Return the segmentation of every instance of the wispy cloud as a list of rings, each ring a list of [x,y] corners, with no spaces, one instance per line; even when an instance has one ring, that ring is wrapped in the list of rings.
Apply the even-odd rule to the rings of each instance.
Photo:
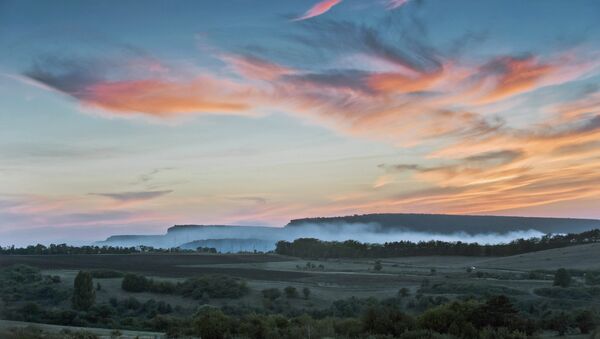
[[[313,6],[302,15],[293,20],[298,21],[309,19],[323,14],[330,10],[334,6],[340,3],[343,0],[322,0]]]
[[[392,10],[403,6],[407,4],[410,1],[408,0],[387,0],[386,7],[388,10]]]
[[[163,190],[161,191],[141,191],[129,192],[107,193],[90,193],[90,195],[94,195],[99,196],[110,198],[116,201],[129,203],[130,202],[137,202],[149,200],[157,198],[173,192],[172,190]]]
[[[40,60],[30,69],[23,74],[30,79],[79,100],[82,104],[98,108],[122,115],[141,114],[163,117],[179,114],[187,114],[191,113],[252,115],[248,100],[244,99],[251,93],[249,88],[238,84],[234,81],[210,75],[197,75],[191,78],[178,78],[174,81],[169,74],[161,72],[150,77],[144,72],[138,74],[137,67],[130,68],[132,63],[125,63],[129,66],[117,66],[113,63],[102,62],[91,60],[76,60],[57,58],[45,58]]]

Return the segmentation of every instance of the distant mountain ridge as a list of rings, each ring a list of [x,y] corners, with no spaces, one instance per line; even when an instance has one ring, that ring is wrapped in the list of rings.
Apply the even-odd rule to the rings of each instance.
[[[594,219],[559,218],[536,217],[460,215],[442,214],[419,214],[389,213],[387,214],[368,214],[348,216],[305,218],[291,220],[285,227],[295,227],[308,224],[324,226],[338,224],[378,224],[380,232],[403,230],[410,231],[444,234],[462,232],[469,234],[494,233],[503,233],[522,230],[535,230],[545,233],[577,233],[600,227],[600,220]]]
[[[412,241],[419,241],[417,237],[433,238],[452,235],[464,241],[461,234],[471,235],[490,234],[495,240],[500,235],[511,233],[510,237],[531,237],[532,232],[537,236],[550,233],[577,233],[600,228],[600,220],[588,219],[528,217],[427,214],[400,214],[369,214],[349,216],[293,219],[284,227],[224,225],[175,225],[168,228],[164,235],[114,235],[96,244],[100,245],[123,246],[137,246],[142,245],[165,248],[178,247],[194,248],[199,247],[215,247],[222,251],[250,251],[257,250],[268,251],[275,248],[275,243],[280,240],[290,241],[299,238],[312,237],[330,241],[351,239],[366,242],[379,242],[407,240],[412,236]],[[523,232],[517,236],[511,232]]]

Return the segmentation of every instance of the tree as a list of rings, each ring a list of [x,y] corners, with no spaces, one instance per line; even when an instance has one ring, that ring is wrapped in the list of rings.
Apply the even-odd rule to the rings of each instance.
[[[311,292],[311,291],[308,287],[304,287],[302,291],[304,298],[305,299],[309,299]]]
[[[569,287],[572,281],[571,275],[570,274],[566,269],[562,268],[561,268],[556,271],[554,279],[554,286],[559,286],[564,288]]]
[[[382,268],[382,264],[380,260],[376,260],[374,264],[374,267],[373,267],[375,271],[381,271],[383,267]]]
[[[204,307],[199,311],[194,320],[194,326],[197,334],[203,339],[224,339],[229,331],[230,323],[230,319],[221,310],[210,307]]]
[[[74,281],[74,290],[72,300],[72,304],[74,309],[81,310],[87,310],[94,304],[95,300],[95,293],[92,276],[89,272],[80,271],[77,275]]]
[[[292,286],[288,286],[284,288],[284,292],[287,298],[296,298],[298,297],[298,293],[296,288]]]

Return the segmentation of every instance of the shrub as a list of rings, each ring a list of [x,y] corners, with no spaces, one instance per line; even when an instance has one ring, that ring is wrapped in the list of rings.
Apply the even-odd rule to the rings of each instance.
[[[134,274],[128,273],[123,278],[121,286],[123,290],[130,292],[144,292],[148,290],[152,282],[145,277],[141,275]]]
[[[398,294],[399,297],[406,297],[410,295],[410,290],[408,288],[404,287],[402,288],[400,288],[397,294]]]
[[[570,274],[566,269],[562,268],[561,268],[556,271],[554,279],[554,286],[566,287],[570,287],[572,279]]]
[[[364,331],[369,333],[396,336],[398,336],[405,332],[415,328],[415,322],[413,318],[394,308],[388,307],[380,307],[376,308],[372,307],[368,309],[363,317],[363,321]]]
[[[195,332],[203,339],[224,339],[230,330],[230,319],[220,310],[210,307],[205,307],[199,311],[194,320],[194,324]]]
[[[311,292],[311,291],[308,287],[304,287],[302,291],[304,298],[305,299],[309,299]]]
[[[188,279],[177,286],[178,292],[187,297],[191,297],[195,299],[201,299],[205,295],[211,298],[240,298],[248,293],[248,288],[245,281],[225,275],[207,275],[197,278]]]
[[[158,282],[154,281],[150,281],[149,287],[149,291],[154,293],[163,294],[173,294],[177,292],[177,285],[171,282],[167,281],[160,281]]]
[[[288,286],[284,288],[284,292],[287,298],[297,298],[298,296],[298,292],[296,288],[292,286]]]
[[[596,326],[598,324],[598,320],[597,316],[593,311],[589,310],[581,310],[576,313],[574,318],[576,326],[577,326],[582,334],[586,334],[593,330]]]
[[[588,285],[600,285],[600,272],[596,272],[590,271],[585,273],[585,283]]]

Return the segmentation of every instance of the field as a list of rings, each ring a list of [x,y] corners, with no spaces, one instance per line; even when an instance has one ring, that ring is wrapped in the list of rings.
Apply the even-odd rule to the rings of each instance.
[[[18,264],[23,264],[41,268],[44,273],[63,277],[63,284],[70,285],[79,270],[107,269],[125,272],[134,272],[158,279],[178,281],[203,274],[224,274],[246,279],[252,290],[292,285],[298,288],[310,287],[316,300],[330,301],[350,296],[365,297],[369,296],[382,297],[394,296],[400,288],[405,287],[415,292],[426,278],[431,285],[439,282],[461,284],[466,283],[484,287],[504,287],[529,293],[535,288],[552,286],[552,280],[532,280],[519,277],[511,279],[511,274],[522,274],[534,270],[554,270],[561,267],[584,269],[599,269],[600,265],[594,253],[600,254],[600,244],[592,244],[501,258],[461,257],[414,257],[388,258],[381,260],[383,270],[376,272],[373,268],[374,259],[351,259],[305,260],[269,254],[141,254],[117,255],[40,255],[0,256],[0,267]],[[120,289],[120,278],[99,280],[107,292],[99,294],[125,294]],[[466,270],[473,266],[476,272],[503,276],[499,278],[479,278]],[[142,299],[165,297],[141,293],[135,296]],[[174,300],[179,304],[189,304],[187,300]],[[310,270],[305,267],[309,262],[316,267]],[[252,295],[245,301],[252,301]]]
[[[212,299],[202,302],[179,295],[144,292],[132,294],[121,289],[122,278],[94,279],[94,284],[99,283],[102,288],[96,292],[97,303],[107,303],[112,298],[124,299],[133,296],[142,303],[150,300],[163,301],[173,306],[192,309],[203,303],[221,306],[234,304],[239,306],[258,307],[263,305],[264,299],[261,290],[269,288],[278,288],[282,290],[287,286],[293,286],[299,291],[307,287],[311,290],[310,298],[296,298],[288,300],[289,306],[301,309],[324,309],[330,307],[334,301],[353,297],[385,299],[397,296],[400,289],[405,288],[411,297],[418,294],[434,298],[441,297],[450,300],[467,295],[481,297],[498,294],[510,295],[524,305],[539,304],[544,301],[551,305],[557,302],[554,298],[540,296],[535,293],[535,289],[552,287],[552,271],[562,267],[581,270],[596,270],[600,268],[597,258],[600,253],[600,244],[591,244],[501,258],[493,257],[416,257],[386,258],[381,260],[381,270],[374,270],[375,259],[350,259],[306,260],[270,254],[145,254],[111,255],[26,255],[0,256],[0,267],[22,264],[38,267],[45,274],[62,277],[60,284],[67,288],[72,288],[74,279],[79,270],[91,270],[100,269],[139,273],[158,281],[180,282],[191,277],[217,273],[242,278],[247,282],[250,292],[240,299]],[[566,301],[573,307],[600,307],[600,297],[582,300],[575,298]],[[583,286],[582,276],[574,275],[574,285]],[[406,311],[415,313],[421,310],[416,306]],[[530,276],[529,272],[539,272],[534,276]]]

